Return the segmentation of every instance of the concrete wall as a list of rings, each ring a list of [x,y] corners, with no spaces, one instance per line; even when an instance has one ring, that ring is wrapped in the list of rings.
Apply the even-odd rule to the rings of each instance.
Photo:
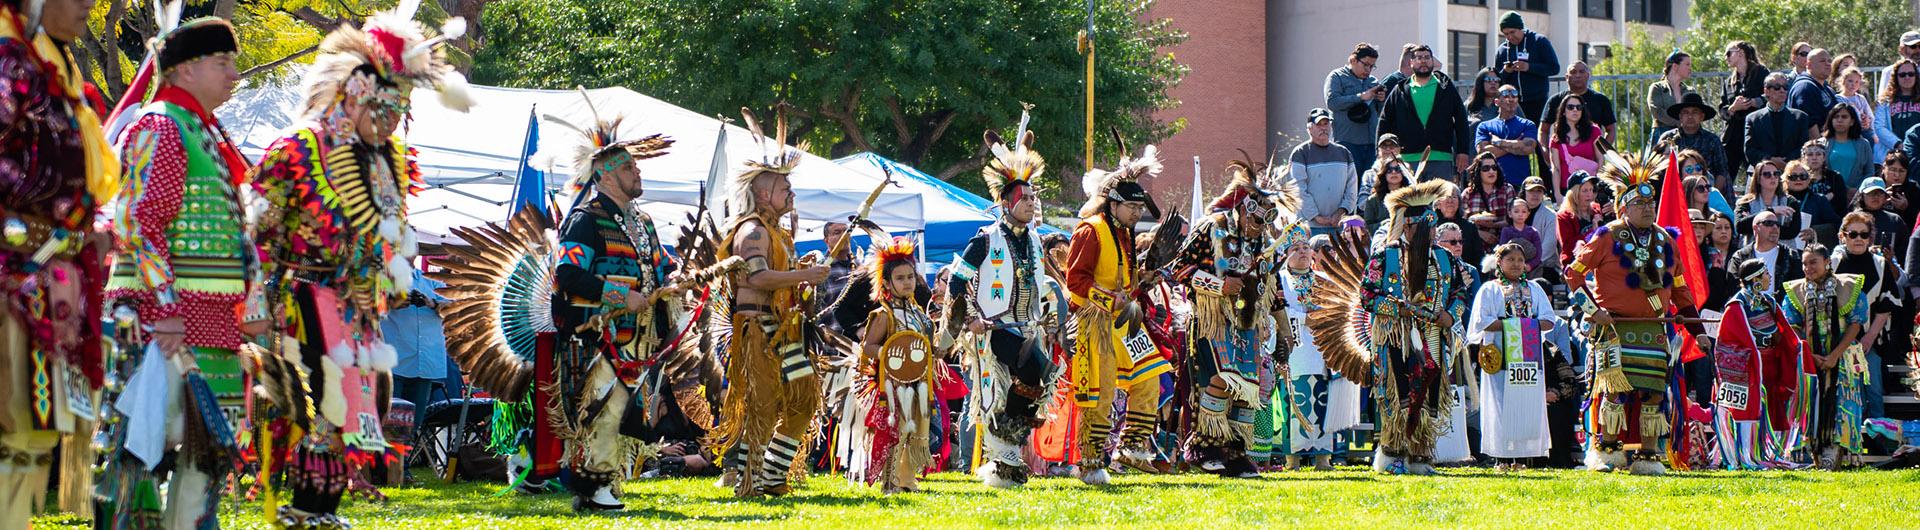
[[[1188,41],[1165,50],[1191,69],[1188,74],[1170,93],[1181,105],[1155,115],[1160,121],[1187,120],[1187,128],[1158,144],[1166,170],[1151,186],[1162,205],[1185,214],[1192,177],[1192,157],[1201,156],[1205,176],[1216,177],[1229,160],[1241,157],[1236,149],[1263,153],[1268,109],[1266,0],[1160,0],[1150,12],[1148,17],[1172,19],[1172,26],[1188,34]],[[1212,177],[1206,194],[1217,192],[1221,181]]]
[[[1270,110],[1269,127],[1292,138],[1292,143],[1305,139],[1305,116],[1311,108],[1325,106],[1324,83],[1328,73],[1346,64],[1347,57],[1356,43],[1368,42],[1380,49],[1382,56],[1373,75],[1378,79],[1397,70],[1399,51],[1402,44],[1419,40],[1418,2],[1404,0],[1352,0],[1337,2],[1322,0],[1274,0],[1276,22],[1273,26],[1273,37],[1284,52],[1270,67],[1280,74],[1272,92],[1274,108]],[[1282,149],[1291,148],[1291,142]]]

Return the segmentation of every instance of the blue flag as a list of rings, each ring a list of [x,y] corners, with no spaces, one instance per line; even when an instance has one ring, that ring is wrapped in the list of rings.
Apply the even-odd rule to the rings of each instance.
[[[531,160],[538,148],[540,142],[537,109],[530,111],[525,143],[520,158],[520,166],[516,180],[510,214],[516,214],[525,207],[544,208],[546,201],[546,179],[545,172],[533,167]]]

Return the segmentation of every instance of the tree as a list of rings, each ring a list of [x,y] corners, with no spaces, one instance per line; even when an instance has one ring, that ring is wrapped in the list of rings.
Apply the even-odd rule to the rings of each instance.
[[[1639,23],[1630,28],[1626,45],[1615,50],[1615,56],[1596,66],[1596,74],[1660,74],[1665,56],[1676,47],[1693,54],[1696,71],[1723,71],[1727,68],[1721,50],[1731,41],[1744,40],[1755,44],[1763,63],[1776,70],[1785,69],[1794,43],[1803,41],[1831,50],[1833,54],[1854,53],[1862,66],[1885,66],[1895,60],[1899,35],[1910,29],[1913,13],[1910,2],[1862,0],[1787,0],[1756,2],[1749,0],[1693,0],[1688,11],[1694,27],[1665,37],[1654,38]]]
[[[476,54],[474,77],[480,83],[551,89],[591,86],[626,86],[706,114],[732,116],[742,106],[765,108],[777,101],[789,102],[797,136],[830,147],[831,156],[869,150],[912,165],[932,168],[944,180],[975,171],[985,162],[979,132],[993,127],[1009,135],[1024,102],[1034,104],[1032,124],[1039,148],[1053,163],[1043,186],[1056,186],[1062,176],[1079,175],[1084,125],[1084,57],[1075,50],[1075,36],[1087,23],[1086,3],[1080,0],[997,1],[735,0],[680,2],[668,0],[501,0],[488,6],[487,45]],[[1171,135],[1177,125],[1154,121],[1152,112],[1176,104],[1166,93],[1187,70],[1158,49],[1185,39],[1164,21],[1143,19],[1151,0],[1095,4],[1096,110],[1101,165],[1111,165],[1117,148],[1107,129],[1114,129],[1136,146]]]
[[[244,77],[270,83],[293,81],[299,69],[286,67],[307,63],[325,34],[343,23],[358,23],[377,11],[394,7],[396,0],[186,0],[182,20],[210,15],[231,20],[242,48],[236,62]],[[146,53],[146,44],[157,32],[154,3],[137,0],[99,0],[91,14],[88,31],[74,44],[76,60],[89,81],[100,87],[110,100],[122,96]],[[432,26],[452,14],[466,16],[475,24],[487,0],[441,0],[423,3],[420,19]],[[455,46],[472,45],[471,39],[464,39]]]

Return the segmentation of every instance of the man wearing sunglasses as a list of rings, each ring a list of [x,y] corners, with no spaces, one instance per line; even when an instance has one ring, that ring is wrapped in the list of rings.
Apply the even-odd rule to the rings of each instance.
[[[1494,153],[1503,175],[1508,184],[1518,187],[1533,173],[1533,165],[1529,157],[1538,149],[1538,127],[1534,122],[1520,115],[1521,101],[1520,93],[1513,85],[1504,85],[1499,88],[1497,100],[1498,118],[1481,121],[1475,128],[1476,145],[1480,151]]]
[[[1742,263],[1750,259],[1758,259],[1767,269],[1767,275],[1772,280],[1764,292],[1778,294],[1782,286],[1788,281],[1802,278],[1799,252],[1780,244],[1779,238],[1781,231],[1780,217],[1772,211],[1763,211],[1753,217],[1753,235],[1750,244],[1736,251],[1729,260],[1730,263]]]
[[[1765,107],[1748,115],[1746,119],[1745,155],[1749,161],[1772,160],[1783,167],[1786,161],[1798,159],[1800,148],[1814,133],[1812,121],[1806,113],[1787,106],[1789,77],[1781,72],[1768,75],[1764,83]]]

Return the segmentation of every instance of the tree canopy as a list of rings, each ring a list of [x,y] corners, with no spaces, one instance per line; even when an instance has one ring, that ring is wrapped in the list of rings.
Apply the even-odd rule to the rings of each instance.
[[[1759,2],[1748,0],[1692,0],[1689,11],[1692,28],[1664,37],[1653,37],[1642,27],[1631,28],[1627,44],[1595,69],[1598,74],[1633,74],[1660,73],[1665,56],[1674,49],[1684,50],[1694,56],[1696,71],[1725,70],[1724,56],[1720,53],[1729,42],[1741,39],[1755,44],[1763,63],[1776,71],[1786,68],[1793,43],[1805,41],[1830,50],[1836,57],[1843,53],[1854,53],[1862,66],[1884,66],[1895,60],[1899,36],[1912,27],[1913,13],[1910,2],[1875,0],[1783,0]]]
[[[984,161],[980,132],[993,127],[1009,134],[1025,102],[1032,104],[1036,147],[1053,163],[1043,186],[1050,187],[1081,173],[1085,59],[1076,49],[1076,35],[1088,24],[1087,3],[1081,0],[1002,1],[998,0],[711,0],[699,3],[664,0],[499,0],[488,5],[483,47],[476,53],[473,77],[478,83],[553,89],[587,86],[624,86],[706,114],[732,117],[740,107],[766,108],[778,101],[791,104],[796,134],[836,156],[867,150],[930,170],[947,179],[977,170]],[[1152,0],[1092,2],[1096,50],[1096,166],[1110,166],[1118,156],[1110,128],[1136,146],[1171,135],[1181,124],[1155,121],[1152,112],[1176,104],[1166,93],[1187,70],[1160,49],[1185,39],[1165,21],[1144,18]],[[955,182],[977,188],[974,178]]]

